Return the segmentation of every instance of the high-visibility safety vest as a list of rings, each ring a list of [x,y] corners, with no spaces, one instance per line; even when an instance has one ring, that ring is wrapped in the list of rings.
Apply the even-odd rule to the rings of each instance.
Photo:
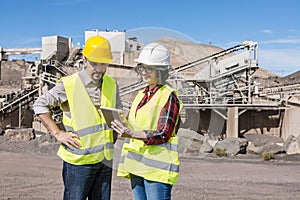
[[[175,127],[172,134],[167,143],[156,145],[146,145],[142,140],[134,139],[126,139],[122,148],[121,157],[119,162],[117,175],[126,178],[130,178],[130,174],[142,177],[147,180],[170,184],[174,184],[177,182],[179,170],[178,141],[178,137],[175,132]],[[128,122],[136,131],[151,130],[157,130],[157,126],[161,111],[167,102],[170,95],[173,91],[178,96],[178,92],[166,84],[157,91],[149,101],[136,112],[137,107],[145,94],[141,91],[139,92],[133,103],[129,113]],[[180,111],[182,107],[182,102],[180,101]],[[176,123],[178,123],[178,117]]]
[[[70,76],[62,78],[66,93],[71,114],[71,118],[63,114],[63,123],[67,132],[71,133],[72,132],[76,133],[80,138],[79,142],[82,146],[79,148],[74,148],[74,150],[68,149],[65,145],[61,145],[57,154],[65,161],[72,164],[77,165],[94,164],[100,162],[104,159],[111,160],[113,157],[113,133],[111,129],[109,129],[102,114],[99,113],[88,94],[78,74],[76,73]],[[101,105],[116,108],[116,83],[114,79],[108,75],[104,75],[101,91]]]

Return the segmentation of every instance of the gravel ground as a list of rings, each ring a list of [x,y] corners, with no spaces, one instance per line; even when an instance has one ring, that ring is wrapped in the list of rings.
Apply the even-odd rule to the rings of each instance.
[[[234,199],[245,200],[296,200],[300,199],[300,155],[289,156],[283,155],[276,155],[275,159],[270,161],[263,161],[260,156],[240,155],[233,158],[229,157],[218,157],[214,155],[209,155],[204,157],[185,155],[181,155],[181,161],[179,181],[173,188],[172,193],[173,200],[191,199],[208,200]],[[0,137],[0,199],[10,200],[19,199],[28,199],[32,200],[45,199],[62,199],[63,187],[61,176],[62,161],[56,156],[57,144],[50,143],[44,138],[40,138],[27,142],[7,142],[2,135]],[[128,200],[133,199],[128,179],[116,177],[116,169],[113,173],[112,200]],[[118,142],[116,145],[116,158],[114,162],[116,167],[121,146]]]

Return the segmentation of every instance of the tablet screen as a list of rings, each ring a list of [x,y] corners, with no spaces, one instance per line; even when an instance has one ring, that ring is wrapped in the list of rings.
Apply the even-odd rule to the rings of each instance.
[[[105,119],[108,126],[111,127],[111,122],[115,119],[121,122],[122,122],[122,120],[120,114],[125,112],[122,111],[124,110],[114,108],[110,108],[101,106],[100,108],[103,115]]]

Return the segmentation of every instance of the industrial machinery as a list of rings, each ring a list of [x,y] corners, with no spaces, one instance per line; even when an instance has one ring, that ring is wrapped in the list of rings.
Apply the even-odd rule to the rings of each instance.
[[[30,106],[38,96],[53,86],[60,77],[68,75],[68,73],[76,71],[81,67],[81,48],[77,47],[71,47],[70,43],[70,39],[57,36],[42,37],[42,49],[35,48],[21,49],[1,49],[1,54],[3,58],[10,54],[18,54],[41,53],[41,59],[31,64],[29,68],[29,75],[22,78],[22,85],[17,93],[13,92],[2,94],[0,96],[0,113],[1,121],[10,116],[13,112],[18,111],[19,119],[18,127],[22,125],[21,121],[23,117],[22,116],[26,110],[30,109]],[[59,111],[55,116],[58,121],[60,116]],[[69,65],[73,66],[70,71],[66,69]]]
[[[284,110],[293,105],[299,106],[299,104],[290,102],[288,98],[292,95],[299,95],[299,89],[296,89],[298,84],[293,83],[283,86],[278,85],[265,87],[261,86],[254,73],[259,69],[257,58],[257,42],[245,41],[240,44],[175,68],[170,74],[169,83],[178,89],[180,98],[183,102],[183,110],[181,114],[185,120],[185,127],[204,133],[209,133],[213,136],[218,136],[226,133],[228,138],[230,136],[237,137],[252,129],[259,129],[263,134],[263,127],[269,130],[275,127],[281,136],[281,130],[279,127],[282,123]],[[135,82],[128,85],[121,87],[121,96],[133,96],[131,94],[145,87],[142,82]],[[130,106],[130,99],[125,105]]]
[[[235,137],[243,131],[245,132],[252,128],[247,126],[235,119],[250,111],[260,111],[275,110],[280,122],[282,111],[291,105],[296,106],[300,105],[295,102],[290,102],[290,97],[296,95],[300,95],[299,84],[281,85],[262,87],[254,77],[255,73],[259,68],[257,60],[257,42],[245,41],[240,44],[205,57],[174,68],[170,73],[169,82],[172,86],[178,89],[180,98],[183,102],[183,108],[182,116],[189,122],[188,126],[200,132],[202,131],[213,132],[218,135],[227,132],[232,132]],[[15,110],[28,106],[34,99],[53,86],[60,77],[76,71],[81,68],[82,62],[81,47],[72,47],[69,39],[58,37],[60,36],[51,36],[43,38],[42,52],[41,60],[31,67],[31,76],[23,78],[26,83],[24,87],[20,93],[12,97],[1,96],[0,115],[4,116]],[[120,85],[120,93],[124,106],[129,108],[131,103],[130,97],[139,90],[146,86],[142,83],[139,81],[124,85]],[[220,124],[220,128],[216,131],[210,130],[212,126],[211,121],[219,121],[212,117],[213,113],[223,120]],[[200,124],[209,119],[205,126]],[[57,120],[59,120],[60,114],[56,113]],[[236,117],[230,117],[232,112]]]
[[[268,103],[264,104],[256,102],[254,98],[256,98],[258,94],[257,87],[252,79],[254,72],[259,68],[256,57],[257,42],[247,41],[233,47],[214,54],[175,68],[170,74],[169,82],[180,91],[180,96],[186,108],[224,107],[237,106],[249,107],[260,106],[277,106],[277,103],[272,104]],[[136,82],[129,85],[124,86],[120,88],[121,92],[121,96],[129,94],[138,90],[145,86],[139,82]],[[194,68],[192,76],[184,76],[185,72],[192,68]]]

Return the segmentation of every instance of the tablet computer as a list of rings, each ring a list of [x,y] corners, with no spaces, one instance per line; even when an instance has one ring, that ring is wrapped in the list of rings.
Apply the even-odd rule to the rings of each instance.
[[[121,122],[123,121],[121,115],[122,114],[124,114],[124,111],[120,109],[112,108],[101,106],[100,105],[100,109],[106,121],[107,125],[111,128],[111,122],[115,119]]]

